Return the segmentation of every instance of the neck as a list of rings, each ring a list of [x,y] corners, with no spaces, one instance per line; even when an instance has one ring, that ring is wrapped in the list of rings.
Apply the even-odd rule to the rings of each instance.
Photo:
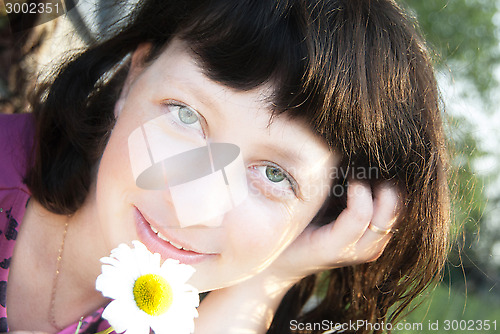
[[[75,315],[78,317],[68,323],[72,323],[81,317],[94,311],[105,304],[108,301],[99,292],[95,290],[95,282],[97,277],[101,272],[101,264],[99,259],[109,255],[109,251],[102,246],[106,244],[100,232],[100,226],[96,211],[93,206],[94,201],[90,198],[78,211],[69,218],[69,226],[66,238],[66,244],[63,256],[63,265],[61,271],[60,288],[63,289],[63,295],[60,303],[59,314],[64,314],[64,311],[68,305],[79,305],[80,313]],[[68,302],[65,306],[64,301]]]
[[[80,317],[91,313],[107,302],[101,294],[95,290],[95,281],[101,270],[100,258],[107,255],[106,251],[98,247],[104,244],[100,234],[94,231],[99,231],[97,218],[93,214],[92,208],[87,202],[74,214],[70,216],[54,214],[48,211],[34,200],[33,207],[31,211],[31,221],[36,222],[26,229],[32,231],[31,244],[35,255],[38,250],[46,250],[39,253],[38,260],[46,262],[47,276],[51,285],[46,287],[51,293],[48,319],[52,326],[62,328],[77,321]]]

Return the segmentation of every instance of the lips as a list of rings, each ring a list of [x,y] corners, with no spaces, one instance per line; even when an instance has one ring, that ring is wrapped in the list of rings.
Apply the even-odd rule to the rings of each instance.
[[[154,227],[150,225],[151,230],[155,233],[157,237],[169,243],[176,248],[180,250],[183,250],[197,253],[200,253],[179,244],[175,243],[175,242],[170,240],[160,232]]]
[[[145,244],[148,249],[152,252],[159,253],[163,259],[171,258],[178,260],[182,263],[192,265],[209,259],[217,255],[212,253],[204,253],[198,250],[194,250],[189,246],[180,241],[174,239],[163,231],[160,232],[157,227],[153,226],[154,222],[150,218],[146,219],[140,210],[135,207],[135,219],[138,236],[141,242]]]

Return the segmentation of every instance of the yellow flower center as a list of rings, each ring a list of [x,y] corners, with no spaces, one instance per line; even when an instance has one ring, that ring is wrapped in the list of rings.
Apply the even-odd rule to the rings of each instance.
[[[173,299],[172,289],[170,285],[162,276],[154,274],[147,274],[138,278],[135,283],[133,289],[134,299],[138,307],[147,314],[154,316],[160,315],[166,312],[171,306]]]

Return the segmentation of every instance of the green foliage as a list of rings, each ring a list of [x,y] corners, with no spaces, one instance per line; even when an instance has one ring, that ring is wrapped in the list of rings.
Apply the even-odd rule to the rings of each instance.
[[[494,296],[478,298],[478,296],[462,293],[457,293],[444,286],[440,286],[433,291],[431,296],[424,296],[421,298],[426,298],[423,304],[402,321],[403,324],[422,324],[422,330],[417,333],[455,333],[459,334],[464,333],[497,333],[500,329],[500,302]],[[454,325],[457,325],[457,321],[465,320],[472,330],[454,330],[450,325],[450,330],[445,330],[445,320],[455,321]],[[484,320],[489,320],[490,326],[490,330],[476,330],[480,325],[485,324]],[[417,332],[413,330],[399,330],[392,332],[396,334],[412,334]],[[438,322],[438,330],[429,330],[429,324]],[[496,320],[496,331],[493,325]]]
[[[476,233],[479,227],[479,223],[483,215],[487,200],[485,193],[485,182],[484,177],[477,174],[473,165],[475,161],[485,156],[487,154],[478,148],[477,142],[471,125],[467,120],[462,117],[447,115],[446,121],[448,126],[447,133],[449,141],[448,145],[451,157],[451,168],[450,185],[453,207],[453,216],[455,221],[459,223],[466,233],[471,234]]]
[[[479,149],[471,124],[465,118],[447,116],[449,146],[451,157],[450,185],[452,205],[452,214],[454,233],[453,246],[448,258],[448,265],[445,272],[444,281],[457,290],[481,293],[489,289],[491,278],[484,272],[489,271],[490,263],[488,263],[489,257],[484,254],[492,245],[482,248],[478,247],[480,228],[487,203],[485,187],[486,182],[485,176],[478,175],[473,164],[487,154]]]
[[[438,54],[436,65],[438,69],[450,68],[456,79],[473,84],[484,99],[495,86],[492,68],[500,59],[498,48],[499,43],[494,22],[494,16],[497,11],[496,2],[489,0],[437,0],[433,1],[403,0],[404,4],[417,19],[423,34],[430,45]],[[487,154],[479,149],[472,124],[465,118],[450,116],[448,112],[446,123],[451,159],[450,187],[452,199],[452,216],[455,237],[448,267],[445,273],[445,280],[465,290],[465,279],[470,290],[485,289],[489,285],[484,283],[488,279],[484,272],[489,265],[483,250],[489,248],[484,246],[482,251],[477,247],[481,222],[487,202],[485,191],[485,178],[475,171],[474,164]]]
[[[492,0],[403,0],[402,3],[406,5],[417,19],[425,37],[429,44],[440,56],[438,62],[439,66],[453,65],[454,74],[458,74],[471,82],[483,96],[496,84],[491,68],[499,62],[500,58],[498,47],[499,42],[494,17],[497,11],[497,2]]]
[[[443,320],[498,320],[497,330],[480,332],[497,332],[500,328],[500,303],[492,301],[498,297],[498,290],[493,289],[498,278],[490,261],[492,243],[485,245],[482,239],[482,248],[478,247],[480,228],[484,218],[487,201],[486,191],[487,183],[486,176],[476,173],[475,164],[488,154],[479,147],[477,134],[470,120],[447,113],[445,123],[451,159],[451,169],[450,186],[452,201],[452,217],[454,224],[454,233],[453,246],[444,275],[444,282],[435,291],[429,292],[430,298],[404,321],[408,323],[424,323],[424,333],[432,333],[425,328],[429,321],[443,324]],[[489,94],[497,88],[493,69],[500,61],[498,29],[494,22],[494,17],[497,12],[497,2],[490,0],[403,0],[404,4],[417,19],[423,34],[431,48],[436,52],[435,59],[438,71],[449,70],[454,80],[475,87],[484,105],[488,105]],[[412,333],[415,331],[397,331],[397,333]],[[456,334],[464,331],[445,331]]]

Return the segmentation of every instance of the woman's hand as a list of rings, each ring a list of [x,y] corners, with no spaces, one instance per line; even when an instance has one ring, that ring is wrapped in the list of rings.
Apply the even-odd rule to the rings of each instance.
[[[350,181],[347,192],[347,206],[335,220],[324,226],[309,225],[299,237],[264,271],[280,279],[294,283],[306,276],[324,270],[374,261],[381,255],[392,235],[389,231],[393,229],[396,221],[399,205],[399,196],[395,186],[388,182],[383,183],[376,187],[372,193],[370,185],[365,182],[355,181]]]

